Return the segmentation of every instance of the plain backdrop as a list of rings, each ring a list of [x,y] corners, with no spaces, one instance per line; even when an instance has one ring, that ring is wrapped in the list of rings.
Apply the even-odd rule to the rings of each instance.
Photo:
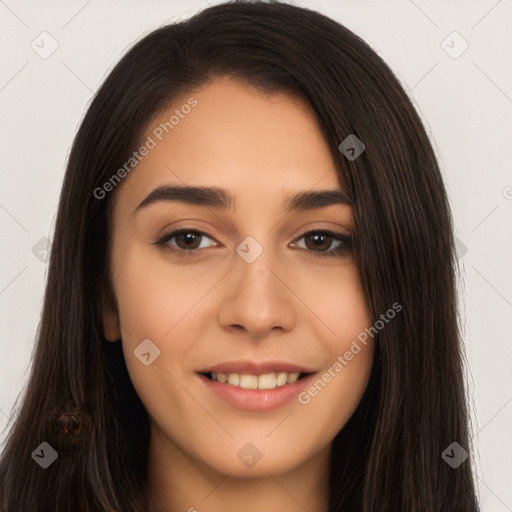
[[[512,65],[512,0],[451,1],[403,0],[382,1],[330,0],[301,0],[294,3],[313,8],[337,20],[363,38],[393,69],[421,116],[437,154],[451,200],[464,278],[459,282],[463,295],[460,305],[467,353],[478,483],[483,512],[512,511],[512,445],[509,436],[512,431],[512,285],[511,259],[512,241]],[[129,1],[68,0],[52,1],[0,0],[0,39],[2,62],[0,69],[0,174],[0,225],[1,229],[0,282],[1,353],[0,364],[0,441],[5,440],[5,427],[15,401],[27,379],[32,348],[40,316],[46,271],[45,247],[52,234],[61,184],[73,137],[91,99],[111,68],[134,42],[161,25],[187,17],[210,4],[221,3],[213,0]],[[59,45],[49,57],[40,53],[52,50],[52,45]]]

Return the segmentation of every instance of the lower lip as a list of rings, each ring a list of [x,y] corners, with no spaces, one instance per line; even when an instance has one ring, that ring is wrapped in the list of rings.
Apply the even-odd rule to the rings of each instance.
[[[231,405],[243,410],[250,411],[262,412],[274,410],[288,403],[296,397],[303,389],[309,385],[314,378],[315,374],[313,373],[293,383],[267,390],[251,389],[247,389],[211,380],[202,374],[198,374],[200,378],[213,393]]]

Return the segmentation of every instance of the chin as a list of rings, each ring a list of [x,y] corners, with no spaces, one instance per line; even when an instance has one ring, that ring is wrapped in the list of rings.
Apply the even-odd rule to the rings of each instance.
[[[218,451],[214,452],[198,454],[203,463],[214,471],[235,478],[251,478],[268,477],[269,473],[274,476],[287,473],[306,463],[312,455],[300,454],[295,450],[291,450],[282,445],[282,450],[277,450],[273,448],[265,447],[263,442],[259,443],[260,448],[258,449],[247,443],[231,440],[231,447],[217,445]]]

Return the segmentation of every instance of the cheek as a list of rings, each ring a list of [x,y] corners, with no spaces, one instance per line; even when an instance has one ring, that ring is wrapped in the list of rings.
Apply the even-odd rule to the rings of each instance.
[[[163,383],[169,387],[170,395],[179,387],[166,370],[181,381],[183,374],[182,362],[190,360],[190,352],[197,352],[200,338],[197,334],[204,322],[204,313],[200,308],[205,302],[205,294],[223,273],[206,269],[199,272],[193,265],[180,266],[174,261],[171,265],[164,253],[158,254],[154,248],[127,244],[117,246],[115,286],[121,328],[122,346],[127,368],[134,386],[145,405],[150,405],[154,399],[154,389],[161,389]],[[159,356],[150,365],[145,366],[136,355],[142,342],[148,339],[159,349]]]
[[[306,275],[301,283],[298,293],[310,307],[312,312],[323,325],[322,337],[327,345],[328,352],[332,353],[343,349],[344,345],[357,335],[371,324],[371,320],[357,269],[353,261],[335,270],[318,272],[314,279]]]
[[[314,302],[323,322],[328,329],[321,329],[324,333],[322,339],[326,357],[324,366],[310,386],[298,397],[299,407],[309,411],[303,417],[306,424],[305,427],[314,431],[319,424],[324,426],[333,437],[339,432],[353,414],[361,398],[371,373],[374,350],[374,341],[368,330],[372,325],[371,318],[364,295],[357,270],[354,265],[335,281],[343,285],[326,287],[326,294],[317,294]]]
[[[369,343],[345,365],[341,371],[336,369],[333,365],[323,370],[316,379],[298,397],[299,407],[303,414],[296,415],[302,419],[301,431],[311,433],[312,450],[319,449],[325,440],[332,440],[340,432],[350,419],[357,407],[363,394],[371,372],[373,353],[373,345]]]
[[[341,289],[331,295],[324,311],[328,311],[330,316],[326,320],[334,331],[332,335],[327,334],[322,337],[326,356],[324,365],[310,385],[298,396],[299,410],[302,410],[303,429],[310,432],[322,431],[324,435],[317,437],[317,443],[326,438],[332,439],[346,424],[359,404],[372,370],[374,351],[374,339],[366,333],[372,324],[363,293],[355,279],[353,285]],[[333,309],[333,304],[339,305]]]
[[[192,279],[176,264],[170,265],[164,256],[155,257],[155,248],[128,247],[120,251],[124,255],[118,258],[118,271],[116,281],[116,290],[118,301],[121,324],[127,334],[132,338],[136,337],[162,339],[194,303],[194,301],[203,289],[200,285],[200,280]]]

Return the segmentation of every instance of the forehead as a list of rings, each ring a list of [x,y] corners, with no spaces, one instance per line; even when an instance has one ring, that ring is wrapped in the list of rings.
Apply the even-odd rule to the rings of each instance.
[[[120,186],[117,208],[126,207],[134,208],[153,189],[164,184],[219,187],[231,190],[234,195],[253,199],[266,197],[266,201],[280,200],[282,191],[302,191],[315,188],[328,189],[339,189],[340,185],[332,156],[311,107],[302,99],[284,92],[264,93],[233,78],[222,77],[205,86],[175,98],[171,106],[160,112],[148,123],[141,142],[151,147]]]

